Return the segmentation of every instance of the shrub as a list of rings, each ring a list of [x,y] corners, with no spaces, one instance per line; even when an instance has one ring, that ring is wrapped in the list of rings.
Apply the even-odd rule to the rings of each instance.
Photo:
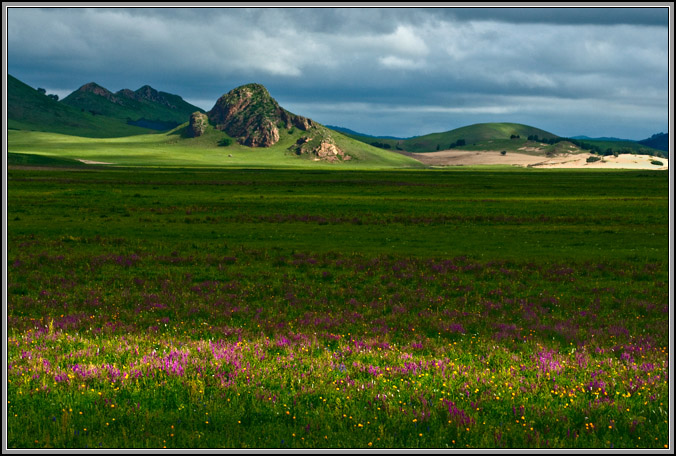
[[[504,154],[505,156],[507,152],[504,150],[499,153],[504,156]]]
[[[654,165],[659,166],[663,166],[663,162],[662,162],[658,160],[651,160],[651,164]]]
[[[586,162],[589,163],[596,162],[601,160],[601,158],[596,156],[591,156],[587,158]]]

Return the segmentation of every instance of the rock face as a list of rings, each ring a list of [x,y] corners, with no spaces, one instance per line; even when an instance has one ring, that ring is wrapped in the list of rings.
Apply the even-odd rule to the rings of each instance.
[[[140,101],[147,101],[159,104],[171,109],[177,109],[173,99],[177,98],[183,100],[178,96],[158,91],[148,85],[145,85],[132,93],[134,98]]]
[[[216,104],[208,114],[211,121],[215,128],[224,131],[241,143],[253,147],[268,147],[276,143],[279,139],[279,131],[277,125],[281,120],[282,114],[282,109],[272,98],[263,86],[258,84],[250,84],[234,89],[217,100]]]
[[[342,160],[346,161],[351,159],[351,156],[347,155],[333,143],[325,142],[321,142],[319,146],[314,150],[311,153],[315,155],[319,160],[324,160],[332,162],[335,161]]]
[[[113,93],[99,85],[93,82],[90,82],[80,87],[77,92],[87,93],[91,93],[96,95],[101,96],[113,102],[117,102],[117,99]]]
[[[216,129],[223,130],[242,144],[253,147],[268,147],[279,141],[279,128],[289,129],[294,126],[302,130],[308,130],[314,123],[309,119],[295,115],[283,109],[270,95],[263,85],[257,84],[249,84],[239,87],[222,96],[208,114],[209,119]]]
[[[207,127],[209,121],[207,115],[198,111],[191,114],[189,122],[188,131],[189,136],[194,137],[198,137],[202,135],[205,131]]]
[[[290,113],[281,107],[270,95],[266,88],[259,84],[247,84],[234,89],[221,97],[207,114],[210,122],[215,128],[224,131],[241,144],[253,147],[269,147],[280,141],[280,131],[286,130],[291,132],[296,128],[305,132],[297,142],[288,149],[292,153],[318,160],[333,162],[349,160],[353,158],[346,154],[336,145],[328,129],[308,118]]]

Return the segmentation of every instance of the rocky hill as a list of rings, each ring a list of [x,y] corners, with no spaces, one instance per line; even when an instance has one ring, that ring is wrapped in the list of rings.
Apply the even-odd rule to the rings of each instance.
[[[280,106],[262,84],[248,84],[236,88],[219,98],[214,106],[207,114],[209,123],[215,128],[225,132],[241,144],[252,147],[270,147],[280,140],[280,130],[292,131],[298,129],[304,132],[293,146],[288,149],[298,155],[307,155],[316,160],[335,161],[351,160],[351,157],[338,147],[332,137],[330,130],[308,118],[291,113]],[[204,118],[193,113],[188,130],[190,135],[199,137],[204,131]]]
[[[73,107],[51,98],[10,75],[7,75],[7,125],[9,129],[40,131],[87,137],[117,137],[152,133],[154,131],[129,124],[126,119],[114,118],[101,115],[95,115],[87,110]],[[114,95],[98,85],[93,84],[86,89],[93,93],[99,93],[95,97],[110,103],[106,98]]]
[[[149,86],[145,85],[137,90],[123,89],[114,93],[95,83],[91,82],[82,86],[62,100],[62,103],[93,115],[101,115],[124,120],[130,124],[158,130],[165,130],[170,129],[186,121],[192,112],[200,111],[198,107],[185,102],[180,96],[158,91]]]

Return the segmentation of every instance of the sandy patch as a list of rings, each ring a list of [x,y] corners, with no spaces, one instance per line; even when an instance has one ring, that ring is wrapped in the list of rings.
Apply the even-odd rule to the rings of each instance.
[[[497,151],[467,151],[450,149],[445,151],[422,153],[412,153],[408,155],[428,165],[438,166],[505,165],[544,168],[589,168],[643,169],[668,170],[668,159],[661,158],[645,155],[622,154],[617,157],[612,156],[604,157],[600,161],[589,163],[585,160],[593,154],[586,153],[572,154],[562,154],[551,157],[539,156],[510,152],[504,155]],[[651,160],[661,161],[664,165],[658,166],[652,164]]]
[[[112,164],[114,163],[95,161],[82,159],[78,159],[78,161],[79,161],[86,164],[100,164],[107,165]]]
[[[643,169],[668,170],[668,159],[646,155],[625,154],[621,154],[616,157],[612,156],[602,157],[602,160],[595,162],[587,163],[587,158],[592,154],[584,153],[582,154],[567,154],[563,156],[560,162],[552,161],[535,165],[532,167],[553,168],[586,168],[590,169],[595,168],[626,169]],[[650,162],[654,160],[661,162],[663,165],[655,165]]]

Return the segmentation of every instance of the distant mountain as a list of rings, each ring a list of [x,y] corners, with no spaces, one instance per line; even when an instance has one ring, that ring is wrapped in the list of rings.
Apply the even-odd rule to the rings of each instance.
[[[587,140],[606,141],[634,141],[629,139],[624,139],[612,137],[589,137],[584,135],[580,135],[578,136],[574,136],[570,138],[573,139]]]
[[[124,89],[114,93],[95,83],[91,82],[84,85],[63,99],[62,103],[93,115],[101,115],[114,118],[121,119],[130,124],[156,130],[169,130],[185,122],[193,112],[204,112],[199,108],[184,101],[180,96],[158,91],[147,85],[142,87],[135,91]]]
[[[125,120],[111,118],[104,116],[96,116],[92,114],[57,101],[43,94],[12,76],[8,74],[7,81],[7,107],[8,129],[41,131],[88,137],[115,137],[145,134],[152,132],[152,130],[127,124]]]
[[[329,125],[325,125],[327,128],[346,134],[354,136],[381,139],[386,139],[399,140],[412,139],[408,138],[389,136],[376,136],[363,133],[360,133],[350,129],[342,127]]]
[[[669,152],[669,137],[668,133],[659,133],[655,134],[649,138],[637,142],[640,144],[657,149],[662,151]]]

